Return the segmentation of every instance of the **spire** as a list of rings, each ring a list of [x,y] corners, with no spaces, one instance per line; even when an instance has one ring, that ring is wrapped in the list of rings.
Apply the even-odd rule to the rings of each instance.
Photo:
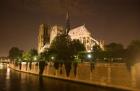
[[[65,33],[68,34],[70,29],[70,20],[69,11],[67,11],[66,18],[66,22],[65,29]]]

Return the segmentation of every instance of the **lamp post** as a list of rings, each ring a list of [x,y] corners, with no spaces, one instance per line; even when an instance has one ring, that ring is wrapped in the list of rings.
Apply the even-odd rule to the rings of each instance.
[[[91,53],[88,53],[87,56],[88,60],[90,61],[91,71],[91,73],[94,67],[93,56]]]
[[[37,61],[38,57],[37,59],[37,56],[34,56],[33,59],[35,61]]]
[[[92,72],[94,67],[93,59],[93,55],[90,53],[88,53],[87,56],[88,60],[90,60],[90,80],[92,80],[92,76],[93,76]]]

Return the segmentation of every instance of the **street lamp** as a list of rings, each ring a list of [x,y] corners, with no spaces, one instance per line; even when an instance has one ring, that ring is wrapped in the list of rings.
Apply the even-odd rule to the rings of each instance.
[[[51,60],[54,60],[55,57],[53,56],[51,56]]]
[[[35,56],[33,57],[34,61],[37,61],[37,56]]]
[[[91,54],[87,54],[87,58],[90,59],[92,58],[92,55]]]
[[[87,59],[91,61],[93,57],[91,53],[88,53],[87,55]]]

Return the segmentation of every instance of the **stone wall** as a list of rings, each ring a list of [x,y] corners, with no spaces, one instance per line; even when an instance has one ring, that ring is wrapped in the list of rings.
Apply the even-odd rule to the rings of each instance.
[[[125,63],[96,63],[96,64],[93,70],[91,72],[91,64],[89,62],[79,63],[77,67],[77,72],[75,77],[74,72],[74,68],[73,64],[70,72],[70,76],[68,77],[66,77],[66,73],[64,65],[63,64],[61,68],[60,66],[58,70],[55,70],[55,69],[52,62],[49,62],[45,67],[45,69],[43,73],[44,76],[52,76],[64,78],[69,79],[75,80],[79,80],[91,83],[99,83],[103,85],[114,85],[127,87],[131,87],[135,84],[132,85],[131,78],[132,78],[130,73],[131,73],[127,68]],[[39,67],[37,63],[35,62],[32,63],[32,67],[33,68],[29,69],[29,65],[28,65],[26,70],[26,63],[24,62],[22,62],[22,65],[21,70],[19,66],[15,66],[14,64],[10,64],[10,67],[16,69],[16,70],[20,70],[26,72],[34,73],[35,74],[39,74]]]

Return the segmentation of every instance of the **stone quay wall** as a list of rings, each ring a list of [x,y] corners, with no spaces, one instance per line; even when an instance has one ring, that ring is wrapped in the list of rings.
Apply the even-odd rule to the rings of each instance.
[[[93,70],[91,72],[91,64],[88,62],[78,63],[78,65],[76,71],[76,77],[74,74],[74,68],[73,64],[70,72],[70,76],[68,77],[66,76],[66,72],[65,67],[63,64],[57,71],[54,67],[54,63],[50,62],[48,62],[48,63],[45,67],[43,74],[43,76],[45,76],[57,78],[71,80],[76,81],[80,81],[84,83],[86,83],[100,85],[112,87],[112,86],[118,88],[131,88],[135,87],[134,84],[136,82],[132,82],[133,80],[131,73],[132,72],[128,70],[126,64],[124,63],[96,63],[96,64]],[[38,75],[39,73],[39,66],[36,62],[32,62],[32,67],[30,70],[29,63],[26,68],[26,63],[24,62],[21,63],[21,68],[18,66],[14,66],[16,65],[11,63],[9,66],[14,69],[20,71],[36,74]]]

